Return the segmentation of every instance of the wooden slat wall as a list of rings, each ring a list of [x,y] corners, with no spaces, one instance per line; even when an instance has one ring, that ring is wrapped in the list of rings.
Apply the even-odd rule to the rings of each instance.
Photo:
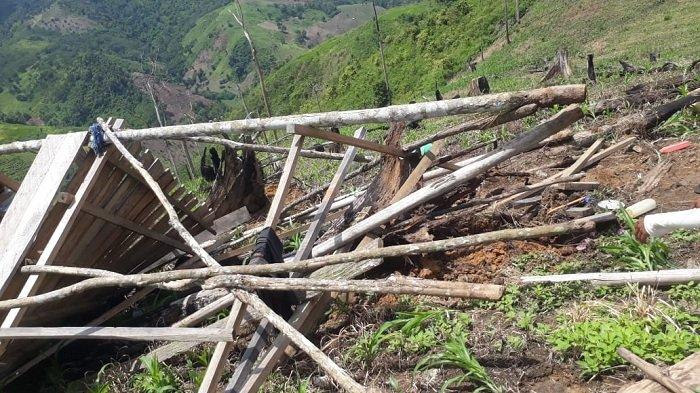
[[[56,260],[58,265],[102,268],[120,272],[130,272],[149,265],[172,251],[173,247],[95,217],[85,212],[80,212]],[[180,241],[178,235],[170,229],[167,216],[152,192],[140,181],[119,168],[122,160],[114,148],[105,153],[111,160],[103,169],[99,179],[87,198],[90,203],[121,217]],[[114,291],[99,291],[60,303],[31,308],[19,326],[66,326],[67,320],[74,324],[84,323],[99,313]],[[133,144],[130,149],[140,160],[163,189],[183,206],[188,208],[201,218],[212,215],[210,210],[199,203],[194,196],[179,185],[170,172],[149,151],[141,151],[139,144]],[[5,375],[25,361],[46,342],[24,340],[11,343],[0,361],[0,376]],[[55,204],[28,255],[38,256],[51,234],[51,223],[59,220],[66,208],[64,204]],[[42,284],[40,293],[74,283],[75,278],[48,275]],[[83,156],[75,162],[80,165],[76,174],[64,191],[73,193],[80,184],[86,168],[92,160]],[[180,212],[183,223],[192,233],[200,232],[205,229],[190,216]]]

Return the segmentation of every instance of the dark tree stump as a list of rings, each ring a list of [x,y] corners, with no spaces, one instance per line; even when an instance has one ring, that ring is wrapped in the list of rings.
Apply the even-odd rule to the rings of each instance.
[[[264,182],[261,167],[253,151],[244,151],[240,158],[236,151],[227,147],[224,152],[223,174],[217,179],[207,200],[207,204],[214,210],[217,218],[222,216],[241,207],[245,206],[251,215],[265,209],[270,203],[264,191]]]

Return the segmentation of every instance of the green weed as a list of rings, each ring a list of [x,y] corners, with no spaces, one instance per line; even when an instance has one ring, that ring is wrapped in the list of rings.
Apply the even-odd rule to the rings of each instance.
[[[601,246],[600,249],[624,264],[627,269],[636,270],[656,270],[660,268],[668,266],[668,260],[669,248],[662,240],[654,238],[649,239],[648,243],[642,243],[635,238],[634,234],[634,221],[624,209],[622,209],[619,218],[627,229],[623,231],[623,234],[616,237]]]
[[[700,337],[695,330],[700,322],[700,317],[681,310],[676,307],[656,301],[655,303],[637,301],[627,305],[625,309],[617,310],[612,304],[606,304],[593,310],[594,314],[582,321],[574,322],[568,317],[559,318],[560,325],[547,333],[546,337],[556,350],[578,359],[583,376],[592,376],[624,362],[616,353],[617,347],[624,346],[642,358],[664,362],[672,364],[682,359],[689,354],[700,349]]]
[[[284,249],[285,252],[292,252],[298,250],[303,240],[303,237],[301,233],[297,233],[295,234],[289,238],[285,244]]]
[[[109,393],[110,391],[109,384],[103,380],[107,369],[111,364],[104,364],[101,368],[97,373],[95,379],[92,383],[86,384],[86,391],[89,393]]]
[[[691,283],[674,285],[666,292],[671,299],[675,301],[683,301],[696,306],[700,305],[700,284],[693,282],[689,282]]]
[[[700,230],[696,230],[692,231],[690,230],[680,229],[671,233],[669,236],[672,240],[682,243],[689,244],[697,242],[700,242]]]
[[[133,381],[133,386],[137,391],[145,393],[162,393],[166,392],[177,391],[180,385],[176,377],[169,367],[160,364],[157,358],[144,356],[139,359],[145,370],[135,375]]]
[[[657,133],[661,135],[671,137],[686,138],[700,133],[700,114],[694,112],[692,108],[687,108],[677,112],[671,116],[661,125],[657,129]]]
[[[417,364],[415,369],[419,371],[431,369],[454,368],[459,369],[462,373],[445,381],[441,388],[442,393],[454,385],[460,385],[465,383],[469,383],[475,385],[473,392],[503,392],[503,389],[494,382],[487,373],[485,369],[469,351],[466,346],[466,337],[460,334],[445,343],[441,351],[435,354],[430,355],[423,359]]]
[[[382,324],[376,332],[364,334],[350,350],[350,357],[362,362],[366,368],[369,368],[376,357],[384,351],[402,351],[410,353],[421,353],[426,351],[443,341],[467,329],[472,322],[467,314],[450,310],[438,309],[434,310],[419,310],[404,312],[398,312],[395,319]]]

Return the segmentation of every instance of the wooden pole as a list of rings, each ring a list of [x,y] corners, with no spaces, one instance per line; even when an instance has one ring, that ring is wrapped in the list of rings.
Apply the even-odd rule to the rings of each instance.
[[[603,285],[612,286],[625,285],[629,283],[636,283],[646,285],[663,286],[700,280],[700,269],[677,269],[673,270],[646,271],[640,272],[614,272],[592,273],[583,273],[556,275],[534,276],[525,276],[518,279],[521,283],[527,285],[541,283],[552,283],[582,281],[589,281],[596,285]]]
[[[389,106],[392,101],[392,95],[390,86],[388,76],[385,59],[383,44],[383,40],[380,29],[379,25],[377,12],[376,8],[376,4],[374,0],[372,0],[372,4],[374,16],[375,27],[377,35],[377,39],[379,48],[384,80],[387,93]]]
[[[90,326],[86,327],[28,327],[0,328],[0,338],[19,339],[107,339],[122,340],[155,341],[167,340],[172,341],[193,341],[197,342],[218,341],[233,341],[233,336],[231,330],[214,328],[169,328],[127,327],[109,327]]]
[[[186,139],[198,142],[220,144],[235,150],[248,150],[280,154],[285,155],[289,154],[290,149],[276,146],[255,144],[243,143],[221,138],[211,137],[189,137]],[[338,153],[332,153],[305,149],[300,150],[300,156],[310,158],[316,158],[334,160],[342,160],[345,155]],[[371,161],[371,157],[361,155],[355,157],[354,161],[359,162],[367,162]]]
[[[506,43],[509,44],[511,43],[510,38],[509,27],[509,23],[508,18],[509,20],[508,9],[508,0],[504,0],[504,19],[506,31]]]
[[[510,111],[527,104],[535,104],[539,107],[550,107],[554,105],[565,105],[584,101],[586,96],[586,85],[564,85],[547,87],[525,91],[501,93],[447,100],[398,105],[380,108],[283,116],[267,118],[247,119],[219,122],[177,125],[136,130],[127,130],[120,132],[120,140],[140,140],[215,135],[224,133],[241,134],[276,129],[286,129],[287,124],[296,124],[317,127],[326,127],[402,121],[410,122],[424,119],[472,113],[498,113]],[[41,146],[41,140],[0,144],[0,154],[4,154],[36,150]]]
[[[363,393],[367,390],[351,378],[346,371],[339,367],[303,335],[282,318],[273,311],[255,295],[239,290],[235,290],[235,294],[239,300],[243,301],[262,313],[280,332],[290,338],[293,343],[313,360],[335,381],[346,391],[354,393]]]
[[[618,355],[644,372],[648,377],[657,382],[674,393],[693,393],[693,390],[687,387],[682,385],[663,373],[659,368],[639,357],[630,351],[623,347],[619,347],[617,350]]]

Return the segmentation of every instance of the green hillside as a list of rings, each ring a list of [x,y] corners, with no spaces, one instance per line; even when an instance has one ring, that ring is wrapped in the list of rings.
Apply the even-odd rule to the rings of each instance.
[[[571,81],[580,81],[585,75],[585,53],[594,53],[600,71],[618,69],[617,60],[625,58],[640,66],[648,65],[648,52],[661,51],[662,59],[686,63],[698,55],[696,39],[700,34],[696,5],[692,0],[662,1],[547,0],[520,1],[522,22],[515,26],[514,10],[510,8],[511,44],[505,46],[502,3],[461,0],[450,2],[432,0],[389,10],[380,17],[390,82],[394,104],[433,97],[435,84],[439,85],[443,93],[462,88],[475,76],[487,76],[494,91],[538,86],[543,74],[530,71],[545,67],[544,58],[551,59],[559,46],[569,51],[575,74]],[[374,26],[370,22],[348,33],[325,42],[274,71],[268,78],[268,86],[274,111],[278,114],[309,111],[346,109],[384,105],[386,100]],[[467,70],[467,61],[479,59],[481,47],[485,48],[486,58],[473,73]],[[260,103],[259,93],[253,91],[249,99],[252,103]]]

